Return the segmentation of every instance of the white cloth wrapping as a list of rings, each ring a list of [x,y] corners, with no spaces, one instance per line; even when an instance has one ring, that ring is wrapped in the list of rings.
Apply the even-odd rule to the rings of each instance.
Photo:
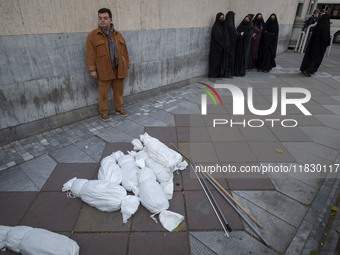
[[[116,162],[116,156],[117,155],[113,154],[112,155],[105,157],[101,162],[101,166],[98,172],[98,179],[100,180],[104,180],[111,183],[119,185],[122,181],[122,173],[121,169],[117,163]]]
[[[90,180],[73,178],[64,184],[62,189],[63,193],[64,191],[71,192],[74,196],[79,197],[85,202],[101,211],[109,212],[116,211],[120,209],[123,217],[123,223],[126,223],[129,218],[136,212],[138,208],[140,203],[140,199],[135,196],[127,195],[126,190],[122,186],[111,183],[101,180]]]
[[[150,158],[161,164],[166,167],[169,167],[172,171],[179,170],[183,170],[187,167],[187,163],[186,161],[182,161],[182,156],[177,152],[169,148],[164,144],[157,139],[152,137],[146,133],[142,134],[144,135],[140,135],[140,140],[143,142],[145,151],[146,151]]]
[[[136,159],[136,164],[141,168],[147,167],[153,171],[156,179],[161,185],[166,196],[169,200],[172,199],[173,195],[174,188],[173,181],[173,172],[168,168],[164,167],[160,164],[153,160],[149,157],[147,156],[145,157],[146,153],[143,150],[134,155]],[[147,158],[144,160],[142,159]]]
[[[138,195],[138,183],[137,174],[139,170],[139,169],[136,164],[135,161],[134,157],[131,155],[124,155],[124,154],[117,158],[117,160],[119,165],[121,169],[122,175],[122,186],[128,191],[132,191],[137,197]]]
[[[79,255],[79,247],[77,243],[66,236],[51,232],[47,230],[25,226],[18,226],[12,227],[4,226],[0,225],[0,250],[6,247],[7,248],[17,253],[25,255]]]
[[[153,215],[149,216],[157,222],[155,215],[159,213],[159,218],[162,225],[169,231],[173,230],[184,220],[184,216],[167,210],[169,207],[169,202],[161,186],[155,179],[154,173],[147,168],[143,168],[138,174],[139,186],[139,194],[142,205],[150,211]]]

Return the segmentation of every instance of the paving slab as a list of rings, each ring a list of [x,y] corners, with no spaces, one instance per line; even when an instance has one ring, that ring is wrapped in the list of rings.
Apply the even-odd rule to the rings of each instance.
[[[301,127],[302,130],[315,142],[328,146],[337,150],[340,148],[340,130],[335,129],[327,127]]]
[[[62,231],[69,232],[73,230],[82,204],[80,198],[67,198],[67,194],[62,192],[43,192],[39,193],[31,206],[20,223],[20,225],[25,225],[33,227],[42,228],[52,231]]]
[[[304,164],[308,163],[323,164],[329,164],[333,163],[336,158],[338,154],[338,151],[329,147],[317,143],[311,142],[286,142],[282,144],[284,145],[284,146],[288,151],[295,159],[298,163]]]
[[[185,196],[188,226],[190,231],[195,230],[202,230],[206,231],[213,230],[221,230],[222,228],[210,204],[203,191],[185,191]],[[237,213],[224,199],[217,191],[213,191],[214,196],[221,209],[223,213],[227,219],[230,225],[233,230],[242,230],[243,226],[239,217]]]
[[[42,191],[61,191],[64,183],[75,177],[84,179],[88,179],[90,180],[97,177],[95,174],[99,167],[98,163],[59,163],[56,167],[42,189]]]
[[[217,158],[214,148],[213,144],[211,143],[201,143],[195,142],[197,143],[190,143],[189,146],[188,150],[186,155],[188,155],[192,158],[193,162],[211,162],[215,163],[218,161]]]
[[[110,143],[119,142],[128,142],[132,141],[133,137],[131,135],[124,132],[113,127],[114,128],[108,128],[102,131],[97,133],[97,136],[101,138],[103,140]]]
[[[84,152],[74,145],[70,145],[63,148],[57,150],[51,153],[51,157],[57,161],[59,163],[92,163],[97,162],[89,156]]]
[[[177,138],[176,131],[175,127],[145,127],[144,130],[147,133],[151,136],[156,138],[160,140],[162,142],[177,142]]]
[[[20,165],[20,167],[32,181],[39,190],[41,189],[55,168],[57,164],[52,158],[45,154],[37,158],[31,160]]]
[[[38,191],[39,189],[20,167],[14,167],[0,172],[0,192],[9,191]]]
[[[340,129],[340,117],[338,115],[330,114],[329,115],[325,114],[322,114],[318,115],[314,115],[315,119],[316,118],[326,126],[336,129]]]
[[[214,252],[202,242],[197,239],[192,235],[190,233],[189,237],[190,243],[190,248],[191,254],[204,255],[216,255],[218,254]]]
[[[207,128],[210,138],[210,140],[214,142],[219,142],[238,141],[244,141],[245,139],[237,128],[227,127],[209,127]],[[194,128],[190,128],[191,131]]]
[[[128,233],[75,233],[70,237],[77,242],[80,247],[80,254],[85,255],[91,255],[95,254],[108,255],[114,254],[121,255],[125,255],[127,251],[128,243]]]
[[[99,162],[106,144],[103,140],[97,137],[94,136],[87,139],[81,141],[75,144],[75,145],[89,156],[96,162]]]
[[[95,208],[83,203],[74,231],[77,232],[125,232],[130,230],[131,224],[131,219],[129,219],[127,223],[123,223],[122,215],[120,211],[112,212],[102,212]]]
[[[233,231],[229,238],[225,237],[223,232],[211,231],[209,232],[190,232],[190,236],[191,235],[203,243],[217,254],[232,255],[257,254],[264,254],[262,255],[268,254],[272,255],[277,254],[257,240],[253,238],[245,232],[241,231]]]
[[[264,127],[259,128],[245,127],[240,127],[239,130],[242,134],[243,135],[245,140],[248,141],[278,141],[278,139],[268,127],[262,126]]]
[[[235,191],[232,193],[242,197],[265,210],[295,227],[299,226],[307,211],[308,207],[303,205],[280,193],[276,191]],[[287,210],[288,207],[291,210]]]
[[[250,220],[251,224],[276,251],[283,253],[291,241],[296,231],[296,228],[279,218],[258,206],[237,195],[234,192],[233,194],[235,198],[254,218],[260,222],[263,227],[263,229],[260,228],[254,223]],[[254,236],[262,241],[247,223],[243,222],[246,230]]]
[[[282,143],[278,142],[248,142],[249,147],[256,157],[258,161],[267,162],[294,162],[294,159],[290,154],[284,147]]]
[[[143,255],[158,254],[166,255],[179,254],[189,254],[189,242],[187,233],[183,232],[172,232],[168,233],[160,232],[132,232],[130,236],[129,252],[127,253],[132,255],[137,254]]]
[[[312,202],[318,190],[318,189],[288,175],[289,174],[282,173],[284,174],[279,174],[279,179],[277,174],[270,173],[268,174],[271,178],[271,180],[275,186],[277,190],[286,195],[306,205],[310,205]]]
[[[36,197],[37,193],[38,192],[2,192],[0,194],[0,225],[13,226],[18,225],[20,221]]]
[[[226,143],[222,142],[216,142],[214,143],[213,143],[216,153],[219,162],[257,162],[255,155],[251,150],[246,142],[230,142]]]

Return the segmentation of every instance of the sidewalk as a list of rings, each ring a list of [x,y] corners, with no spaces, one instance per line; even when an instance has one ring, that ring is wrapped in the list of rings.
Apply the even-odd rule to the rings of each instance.
[[[111,121],[103,122],[97,117],[43,133],[0,147],[0,225],[25,225],[43,228],[67,235],[79,243],[81,255],[88,254],[277,254],[309,254],[311,250],[317,250],[330,216],[330,208],[338,200],[340,185],[337,174],[321,175],[317,178],[300,178],[287,174],[282,179],[273,173],[262,179],[235,179],[226,177],[218,180],[264,227],[260,232],[273,248],[266,247],[234,210],[216,192],[216,197],[233,230],[229,238],[225,237],[215,216],[197,181],[185,170],[174,178],[175,188],[174,197],[170,202],[170,210],[185,215],[185,221],[176,232],[168,232],[149,217],[150,213],[142,205],[127,224],[122,224],[121,212],[103,213],[83,203],[78,199],[69,199],[61,192],[62,184],[73,177],[96,179],[101,159],[117,150],[125,152],[132,149],[131,140],[146,132],[169,145],[173,143],[185,152],[196,145],[206,149],[204,156],[220,163],[293,163],[297,164],[312,163],[330,165],[340,162],[340,45],[334,45],[330,57],[325,57],[319,72],[309,79],[298,71],[303,55],[290,51],[277,57],[277,67],[269,73],[248,72],[246,77],[224,81],[242,88],[253,87],[255,104],[266,105],[270,103],[272,87],[301,87],[309,90],[313,96],[307,106],[313,116],[304,116],[294,109],[288,110],[288,115],[299,121],[298,127],[287,130],[279,127],[255,129],[236,127],[216,139],[210,131],[208,121],[199,114],[195,114],[196,128],[190,127],[192,108],[199,109],[197,97],[196,80],[190,85],[126,107],[129,116],[125,118],[111,114]],[[334,254],[339,234],[332,230],[332,245],[328,244],[321,254]],[[220,151],[218,141],[223,141],[226,146]],[[193,132],[197,131],[199,139],[193,140]],[[8,251],[0,254],[15,254]]]

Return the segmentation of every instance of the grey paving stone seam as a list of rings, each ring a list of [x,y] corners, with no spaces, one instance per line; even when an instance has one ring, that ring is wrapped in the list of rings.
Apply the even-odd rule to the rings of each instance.
[[[339,175],[329,174],[323,183],[305,216],[297,231],[295,236],[292,240],[286,251],[286,255],[307,254],[312,250],[317,249],[322,236],[329,218],[330,212],[330,207],[337,199],[339,194],[340,186],[340,179],[333,179],[338,177]]]

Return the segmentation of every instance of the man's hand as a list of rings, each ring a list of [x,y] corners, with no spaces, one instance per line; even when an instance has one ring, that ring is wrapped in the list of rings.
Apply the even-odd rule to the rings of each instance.
[[[94,77],[92,78],[97,79],[97,72],[95,71],[91,71],[93,72],[90,72],[91,77]]]

